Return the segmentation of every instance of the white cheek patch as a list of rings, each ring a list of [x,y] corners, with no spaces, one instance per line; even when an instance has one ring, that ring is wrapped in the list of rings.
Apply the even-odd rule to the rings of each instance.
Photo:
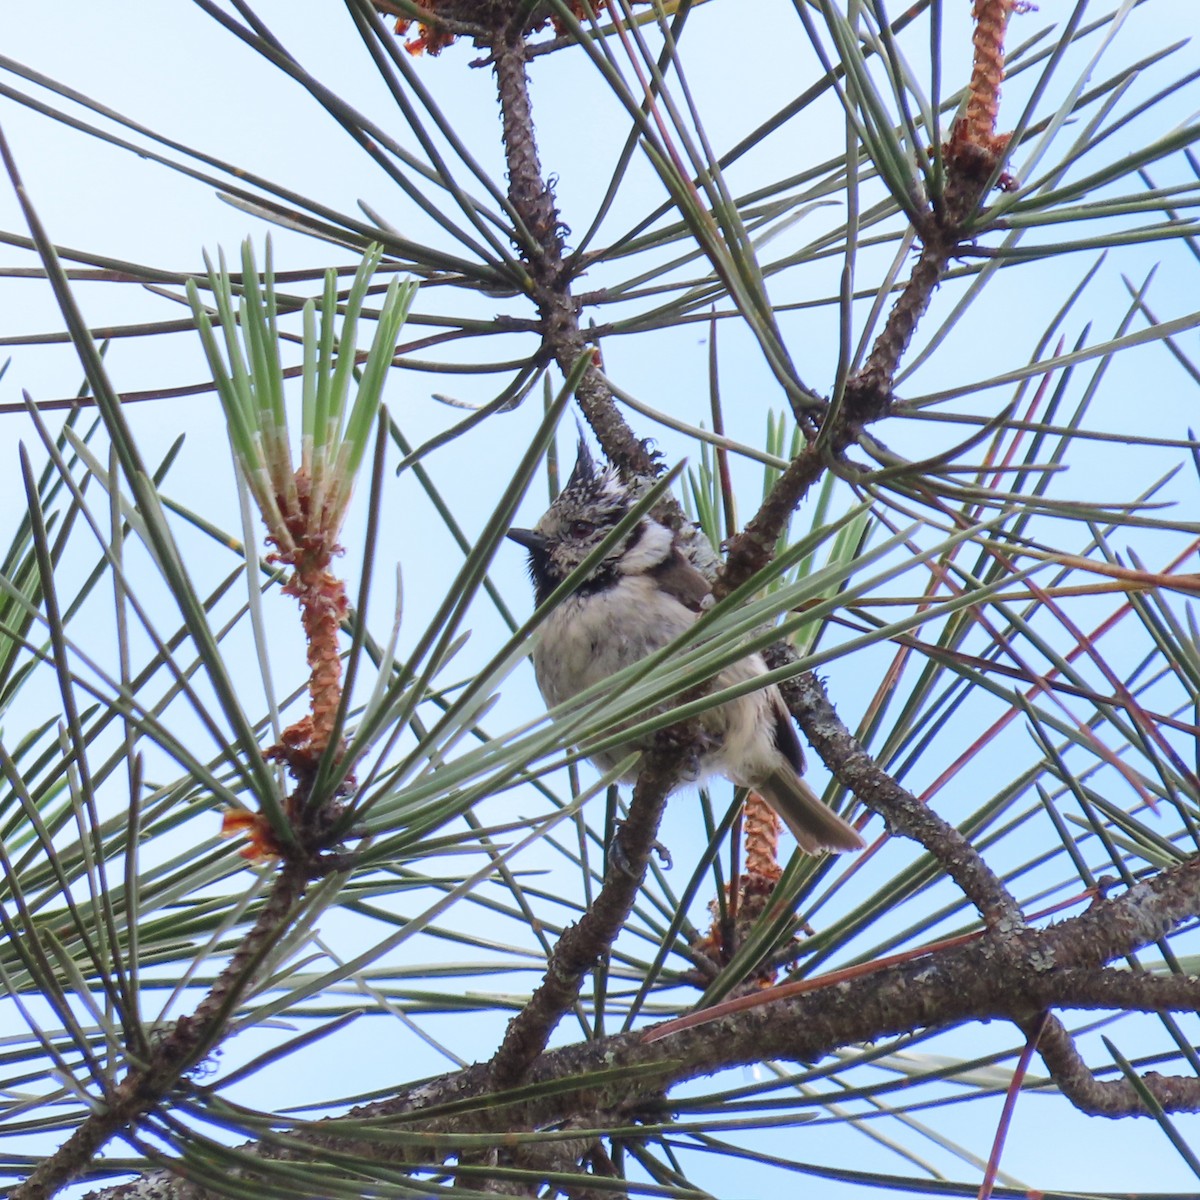
[[[621,573],[629,575],[642,574],[663,563],[670,556],[674,536],[672,532],[664,526],[652,520],[646,520],[642,527],[642,535],[632,547],[628,548],[616,562],[616,567]]]

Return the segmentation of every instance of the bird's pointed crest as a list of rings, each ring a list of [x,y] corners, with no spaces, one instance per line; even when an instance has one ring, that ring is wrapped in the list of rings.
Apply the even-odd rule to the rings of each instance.
[[[567,484],[567,488],[590,488],[595,479],[596,473],[595,464],[582,429],[580,427],[576,462]]]
[[[591,497],[597,501],[605,500],[628,499],[629,491],[621,482],[618,471],[608,462],[597,464],[589,448],[583,426],[577,422],[579,436],[576,462],[562,494]]]

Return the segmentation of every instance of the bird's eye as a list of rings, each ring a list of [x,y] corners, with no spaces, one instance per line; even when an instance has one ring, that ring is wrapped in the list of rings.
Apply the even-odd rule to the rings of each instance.
[[[570,527],[570,532],[573,537],[585,537],[591,534],[595,529],[594,523],[584,520],[575,520]]]

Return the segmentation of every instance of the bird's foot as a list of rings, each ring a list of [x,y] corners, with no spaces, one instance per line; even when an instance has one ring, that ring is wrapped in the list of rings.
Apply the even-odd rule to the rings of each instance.
[[[629,878],[641,879],[642,872],[635,870],[623,845],[621,835],[624,822],[618,821],[616,830],[608,849],[610,863]],[[656,839],[649,848],[658,858],[664,870],[670,870],[673,864],[672,857],[667,847]]]

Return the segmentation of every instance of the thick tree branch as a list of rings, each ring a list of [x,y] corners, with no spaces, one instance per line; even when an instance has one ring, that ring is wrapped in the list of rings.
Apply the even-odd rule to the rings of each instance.
[[[975,1020],[1007,1019],[1030,1029],[1049,1008],[1108,1009],[1117,1005],[1148,1011],[1193,1011],[1200,1006],[1200,983],[1181,976],[1152,976],[1105,969],[1105,964],[1151,944],[1200,910],[1200,859],[1170,869],[1047,929],[991,930],[974,942],[792,998],[741,1012],[647,1044],[644,1030],[547,1051],[530,1066],[527,1083],[550,1085],[577,1078],[577,1089],[522,1089],[521,1100],[421,1121],[420,1113],[443,1104],[491,1095],[491,1069],[483,1064],[410,1087],[388,1100],[353,1110],[350,1117],[404,1119],[404,1128],[431,1134],[429,1153],[435,1156],[437,1132],[496,1133],[543,1128],[569,1120],[579,1112],[633,1113],[679,1083],[728,1068],[770,1060],[813,1062],[841,1046],[874,1041],[920,1029],[947,1028]],[[1050,1022],[1040,1050],[1070,1098],[1083,1100],[1088,1111],[1139,1112],[1129,1103],[1120,1108],[1110,1099],[1121,1085],[1086,1083],[1086,1068]],[[412,1160],[412,1147],[360,1143],[338,1133],[335,1119],[294,1134],[317,1157],[324,1148],[363,1155],[375,1162],[401,1165]],[[142,1181],[92,1194],[96,1199],[219,1200],[217,1196],[158,1173]],[[1151,1075],[1147,1083],[1168,1111],[1197,1111],[1200,1101],[1194,1081],[1181,1082]],[[262,1145],[249,1148],[261,1157],[305,1158],[310,1152]],[[622,1068],[638,1073],[622,1080]]]

